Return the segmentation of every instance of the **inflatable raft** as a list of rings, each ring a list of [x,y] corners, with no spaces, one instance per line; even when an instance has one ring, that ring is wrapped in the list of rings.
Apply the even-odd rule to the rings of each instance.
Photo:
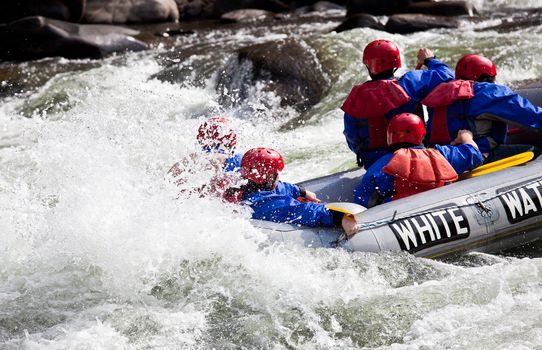
[[[374,207],[355,215],[361,229],[348,240],[341,239],[342,230],[337,228],[311,228],[279,223],[259,221],[255,224],[267,232],[271,240],[303,245],[309,247],[340,247],[353,251],[377,252],[386,251],[406,251],[420,257],[443,258],[470,251],[475,251],[491,253],[522,245],[542,238],[542,158],[525,165],[502,170],[494,173],[465,180],[440,188]],[[300,183],[308,189],[316,192],[324,202],[351,201],[353,190],[362,175],[361,169],[332,175]]]
[[[542,156],[530,163],[462,181],[440,188],[374,207],[355,215],[361,229],[348,240],[342,239],[342,230],[338,228],[311,228],[285,224],[259,221],[254,223],[267,232],[271,240],[313,247],[341,247],[348,250],[370,252],[393,251],[406,251],[420,257],[443,258],[471,251],[492,253],[523,245],[542,238]],[[363,175],[364,170],[353,170],[299,183],[317,194],[323,202],[352,202],[353,190]],[[514,137],[513,143],[530,142],[540,145],[542,138],[541,131],[529,131]],[[536,85],[530,97],[540,104],[541,86]]]

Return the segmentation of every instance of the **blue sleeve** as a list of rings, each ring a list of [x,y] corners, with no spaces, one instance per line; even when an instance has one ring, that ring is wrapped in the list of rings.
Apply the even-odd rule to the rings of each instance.
[[[382,157],[369,168],[359,184],[354,191],[354,198],[353,202],[369,208],[375,205],[373,203],[375,195],[384,198],[386,202],[392,196],[394,189],[394,178],[390,175],[383,172],[382,169],[390,160],[393,154],[389,154]]]
[[[290,197],[277,195],[273,195],[265,202],[258,205],[251,205],[254,211],[252,217],[257,219],[309,226],[333,226],[333,214],[326,208],[324,204],[312,203],[302,203]]]
[[[535,106],[530,102],[507,87],[501,85],[489,83],[474,83],[474,96],[468,105],[467,115],[472,116],[479,116],[483,114],[490,114],[501,120],[525,127],[538,128],[542,128],[542,108]]]
[[[458,175],[460,175],[466,171],[470,170],[482,164],[484,159],[482,155],[479,150],[475,147],[468,144],[455,146],[451,145],[435,145],[435,149],[437,149],[452,166]]]
[[[407,93],[415,102],[419,102],[429,94],[435,87],[441,83],[454,79],[456,74],[445,64],[434,58],[427,60],[428,70],[419,70],[409,71],[398,80],[398,83],[404,88]]]
[[[229,172],[234,171],[239,172],[241,167],[242,154],[235,154],[235,155],[225,160],[224,169],[223,167],[224,172]]]
[[[278,181],[276,186],[274,190],[273,191],[274,193],[295,198],[299,197],[300,195],[300,190],[298,186],[297,185],[286,182]]]
[[[362,140],[360,137],[360,132],[363,133],[363,130],[359,130],[359,124],[357,120],[346,113],[344,113],[344,129],[343,133],[346,139],[349,149],[357,155],[358,150],[362,145]],[[367,139],[368,137],[368,131],[367,133]]]

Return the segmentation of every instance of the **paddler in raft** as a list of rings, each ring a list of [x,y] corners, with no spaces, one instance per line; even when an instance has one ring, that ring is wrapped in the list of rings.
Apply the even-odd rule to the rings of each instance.
[[[536,156],[540,155],[541,150],[535,146],[520,144],[506,144],[507,130],[507,123],[514,126],[541,129],[542,125],[542,108],[535,106],[526,99],[515,93],[510,88],[495,83],[497,73],[495,64],[489,59],[479,55],[469,54],[462,57],[457,63],[455,70],[456,79],[439,85],[421,102],[428,107],[429,118],[427,126],[427,133],[426,144],[448,144],[456,138],[459,130],[464,129],[472,131],[474,135],[474,139],[483,155],[486,163],[491,162],[524,152],[532,151]]]
[[[431,50],[424,48],[420,49],[417,56],[419,69],[424,65],[429,69],[409,71],[399,78],[394,77],[395,71],[402,66],[400,52],[396,44],[388,40],[376,40],[369,43],[364,49],[362,58],[363,64],[367,67],[371,80],[353,87],[349,95],[342,106],[344,112],[344,134],[350,150],[355,153],[358,165],[368,169],[375,161],[388,152],[386,140],[386,129],[389,121],[395,115],[407,112],[423,116],[423,111],[420,101],[440,83],[454,79],[454,73],[447,65],[436,59]]]
[[[240,171],[242,154],[235,153],[237,142],[237,134],[231,127],[231,121],[227,118],[220,116],[212,117],[200,124],[196,138],[197,142],[201,147],[201,152],[193,153],[181,161],[174,164],[168,172],[168,175],[175,184],[182,188],[181,192],[197,193],[202,196],[210,194],[215,194],[221,196],[226,188],[230,186],[237,176]],[[200,175],[206,171],[210,171],[215,174],[209,182],[200,186],[183,188],[188,183],[188,177]]]
[[[354,192],[354,202],[365,207],[372,207],[379,204],[406,197],[448,184],[457,180],[459,175],[482,164],[483,158],[480,152],[471,132],[467,130],[459,130],[456,139],[451,143],[455,145],[437,145],[433,148],[426,148],[421,144],[426,132],[423,121],[416,114],[404,113],[393,117],[387,128],[387,142],[392,153],[386,154],[377,161],[368,169],[361,182]]]
[[[283,158],[276,150],[268,148],[255,148],[248,151],[243,155],[241,165],[241,175],[248,183],[239,187],[233,187],[226,190],[224,198],[228,201],[250,206],[253,210],[252,218],[276,222],[316,227],[321,226],[341,226],[347,235],[351,235],[358,231],[358,227],[355,218],[350,215],[328,210],[325,205],[320,203],[315,193],[307,190],[300,186],[279,180],[279,172],[283,170],[284,166]]]

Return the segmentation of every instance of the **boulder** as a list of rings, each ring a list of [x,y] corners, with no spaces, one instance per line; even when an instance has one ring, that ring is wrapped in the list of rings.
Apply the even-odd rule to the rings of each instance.
[[[451,17],[426,15],[420,14],[398,14],[390,17],[384,28],[385,31],[392,33],[405,34],[437,28],[457,28],[459,24],[458,20]]]
[[[347,16],[359,13],[366,13],[374,15],[391,15],[396,13],[400,13],[408,6],[412,3],[412,0],[348,0],[346,7],[347,9]]]
[[[210,18],[215,16],[215,4],[216,0],[176,0],[179,12],[180,18],[184,20],[191,19],[201,19]]]
[[[370,28],[378,30],[384,30],[384,25],[380,22],[379,22],[377,18],[371,15],[367,14],[359,13],[361,14],[355,14],[349,17],[342,23],[334,29],[337,33],[349,30],[356,28]]]
[[[225,13],[241,9],[259,9],[268,11],[273,12],[279,12],[288,11],[290,8],[287,2],[279,0],[216,0],[215,7],[215,11],[219,16]]]
[[[101,58],[111,53],[125,51],[139,51],[149,48],[146,44],[134,38],[140,32],[116,26],[98,25],[80,25],[37,16],[24,18],[13,22],[0,28],[0,46],[4,48],[0,52],[0,59],[7,60],[27,60],[58,56],[69,58]]]
[[[319,102],[330,87],[330,83],[314,51],[306,43],[297,41],[293,39],[282,40],[249,46],[239,49],[235,55],[229,60],[219,77],[217,89],[222,98],[222,102],[231,105],[248,98],[251,89],[258,83],[264,84],[266,91],[272,91],[281,98],[281,107],[291,106],[300,111],[304,111]]]
[[[434,15],[443,16],[458,16],[465,15],[472,16],[477,13],[476,9],[475,9],[470,1],[453,0],[449,1],[444,1],[434,2],[430,1],[413,3],[406,7],[402,12],[405,13],[417,13]]]
[[[242,23],[260,21],[268,19],[273,17],[274,13],[268,11],[256,9],[242,9],[240,10],[236,10],[226,13],[221,16],[221,21],[227,23]]]
[[[0,2],[0,23],[8,23],[24,17],[33,16],[42,16],[67,21],[78,22],[81,20],[86,4],[86,0],[5,0]]]
[[[113,24],[155,22],[176,21],[179,19],[179,13],[175,0],[87,0],[87,6],[84,15],[84,21],[91,23],[109,23]]]

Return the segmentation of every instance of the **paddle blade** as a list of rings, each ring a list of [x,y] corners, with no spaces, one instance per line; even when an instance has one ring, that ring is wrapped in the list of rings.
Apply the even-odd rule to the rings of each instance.
[[[471,178],[501,170],[525,163],[533,159],[535,154],[532,152],[525,152],[516,155],[483,165],[476,168],[469,172],[465,173],[460,176],[460,180]]]
[[[346,202],[333,202],[335,203],[330,203],[326,204],[326,208],[330,210],[340,212],[345,214],[356,215],[366,210],[366,208],[360,205],[354,203]]]

